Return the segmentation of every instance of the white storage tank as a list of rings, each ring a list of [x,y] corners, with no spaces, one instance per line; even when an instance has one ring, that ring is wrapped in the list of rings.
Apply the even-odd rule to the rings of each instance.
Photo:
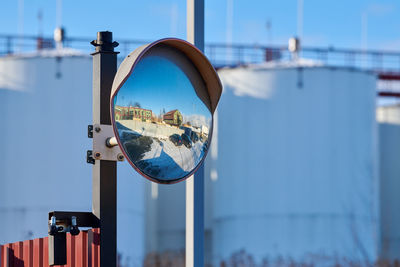
[[[347,261],[364,263],[376,260],[379,247],[377,129],[375,118],[376,78],[372,73],[346,68],[333,68],[303,60],[289,62],[272,62],[260,65],[221,69],[219,73],[224,85],[224,91],[217,112],[217,124],[214,134],[211,156],[214,162],[208,175],[213,179],[213,263],[251,255],[256,262],[277,260],[288,262],[313,262],[315,266]]]
[[[400,203],[400,151],[400,104],[394,104],[396,105],[380,106],[377,110],[377,120],[379,124],[380,160],[380,214],[381,236],[381,250],[380,257],[384,260],[388,260],[392,262],[396,260],[400,261],[400,215],[399,211]]]
[[[30,54],[0,57],[0,100],[1,124],[0,137],[2,141],[0,163],[0,244],[47,236],[47,213],[54,210],[77,211],[91,211],[92,165],[86,163],[86,150],[91,149],[92,140],[87,138],[87,125],[92,123],[92,57],[72,50],[65,49],[44,51]],[[131,267],[141,265],[144,252],[144,181],[125,163],[118,163],[118,250],[121,254],[123,263],[129,263]]]
[[[186,181],[175,184],[167,185],[158,185],[154,183],[149,183],[146,187],[146,251],[148,262],[152,262],[156,255],[162,258],[170,258],[184,265],[185,240],[186,218]],[[212,222],[211,218],[213,201],[212,200],[212,183],[207,175],[205,178],[205,212],[204,216],[205,230],[205,248],[204,252],[205,260],[205,264],[212,265]],[[208,156],[204,163],[205,173],[209,173],[210,156]],[[187,179],[194,179],[192,177]]]

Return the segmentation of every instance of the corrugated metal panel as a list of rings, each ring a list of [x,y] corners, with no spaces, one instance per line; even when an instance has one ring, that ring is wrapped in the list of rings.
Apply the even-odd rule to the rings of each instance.
[[[2,245],[0,245],[0,267],[45,267],[49,266],[48,261],[48,237],[44,238],[41,238]],[[70,267],[99,267],[100,245],[99,241],[100,237],[99,228],[87,231],[82,231],[78,236],[67,235],[67,264],[61,266]]]

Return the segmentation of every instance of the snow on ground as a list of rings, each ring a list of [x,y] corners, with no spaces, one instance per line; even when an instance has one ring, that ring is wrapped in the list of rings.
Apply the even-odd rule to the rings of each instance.
[[[143,172],[155,178],[167,180],[174,179],[185,176],[196,167],[204,155],[204,143],[199,140],[195,143],[192,143],[192,147],[189,149],[183,143],[181,146],[177,146],[167,138],[160,139],[155,137],[151,137],[153,141],[150,147],[149,151],[145,152],[142,158],[138,162],[134,162],[136,166],[140,165]],[[120,124],[118,130],[120,136],[127,141],[131,138],[136,138],[133,136],[141,136],[141,133],[130,129]]]
[[[156,168],[160,170],[157,176],[162,179],[170,179],[185,176],[197,166],[201,159],[204,155],[203,146],[204,144],[200,141],[193,143],[192,148],[188,148],[184,145],[178,146],[174,145],[170,140],[161,141],[155,138],[154,137],[151,147],[151,151],[146,152],[142,160],[148,162],[152,168]]]

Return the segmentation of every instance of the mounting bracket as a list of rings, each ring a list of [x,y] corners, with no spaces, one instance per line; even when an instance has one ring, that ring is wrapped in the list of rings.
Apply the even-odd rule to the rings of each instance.
[[[93,124],[93,150],[92,157],[96,160],[119,161],[124,161],[124,156],[120,150],[119,146],[115,146],[111,147],[107,146],[107,138],[114,137],[114,133],[111,125]]]

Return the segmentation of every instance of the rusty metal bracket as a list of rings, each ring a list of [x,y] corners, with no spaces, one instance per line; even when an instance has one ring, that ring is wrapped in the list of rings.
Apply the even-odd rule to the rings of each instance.
[[[93,152],[92,156],[95,160],[124,161],[124,156],[120,150],[119,146],[109,147],[106,145],[107,139],[114,136],[113,129],[111,125],[107,125],[95,124],[93,127]]]

